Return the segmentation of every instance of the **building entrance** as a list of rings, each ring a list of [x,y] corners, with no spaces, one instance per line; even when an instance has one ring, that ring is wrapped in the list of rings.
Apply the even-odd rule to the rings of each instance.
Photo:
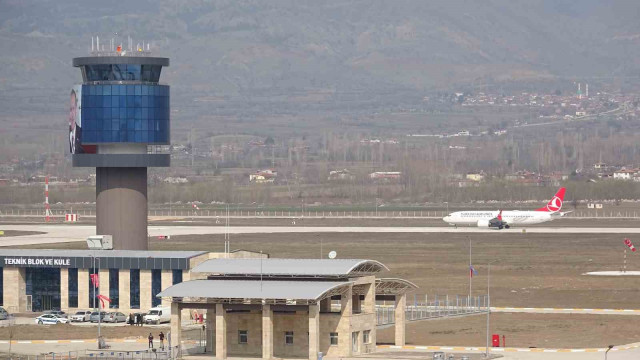
[[[60,268],[26,268],[26,295],[31,295],[32,299],[32,311],[37,312],[49,310],[55,310],[60,309],[60,300],[61,296],[60,291]]]

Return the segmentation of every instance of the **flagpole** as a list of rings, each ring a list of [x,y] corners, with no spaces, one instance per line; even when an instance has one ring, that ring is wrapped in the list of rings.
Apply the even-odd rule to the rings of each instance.
[[[471,240],[469,240],[469,299],[471,298],[472,294],[472,271],[471,266],[472,268],[472,263],[471,258],[472,260],[471,244]]]

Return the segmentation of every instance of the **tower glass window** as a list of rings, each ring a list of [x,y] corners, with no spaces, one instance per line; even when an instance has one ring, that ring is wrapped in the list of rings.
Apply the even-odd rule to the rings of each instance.
[[[59,309],[61,296],[60,289],[60,268],[33,268],[29,267],[25,269],[26,281],[26,294],[32,296],[32,311],[44,311],[48,310]]]
[[[140,269],[130,269],[130,309],[140,309]]]
[[[104,85],[83,85],[81,99],[81,131],[79,135],[82,144],[121,143],[169,144],[170,94],[169,86],[163,85],[142,85],[106,84]]]

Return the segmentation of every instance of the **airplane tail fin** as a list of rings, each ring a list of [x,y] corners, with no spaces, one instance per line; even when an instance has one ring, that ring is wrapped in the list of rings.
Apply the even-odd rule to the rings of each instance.
[[[502,210],[500,210],[498,216],[497,214],[497,219],[501,221],[502,221]]]
[[[560,211],[562,207],[563,202],[566,189],[563,187],[558,190],[558,191],[548,203],[543,207],[536,210],[537,211],[556,213]]]

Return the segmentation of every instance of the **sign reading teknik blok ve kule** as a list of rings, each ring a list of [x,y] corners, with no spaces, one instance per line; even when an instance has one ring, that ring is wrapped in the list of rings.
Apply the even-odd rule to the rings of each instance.
[[[636,250],[635,246],[633,244],[630,239],[626,238],[624,240],[625,245],[631,249],[631,251],[635,252]]]

